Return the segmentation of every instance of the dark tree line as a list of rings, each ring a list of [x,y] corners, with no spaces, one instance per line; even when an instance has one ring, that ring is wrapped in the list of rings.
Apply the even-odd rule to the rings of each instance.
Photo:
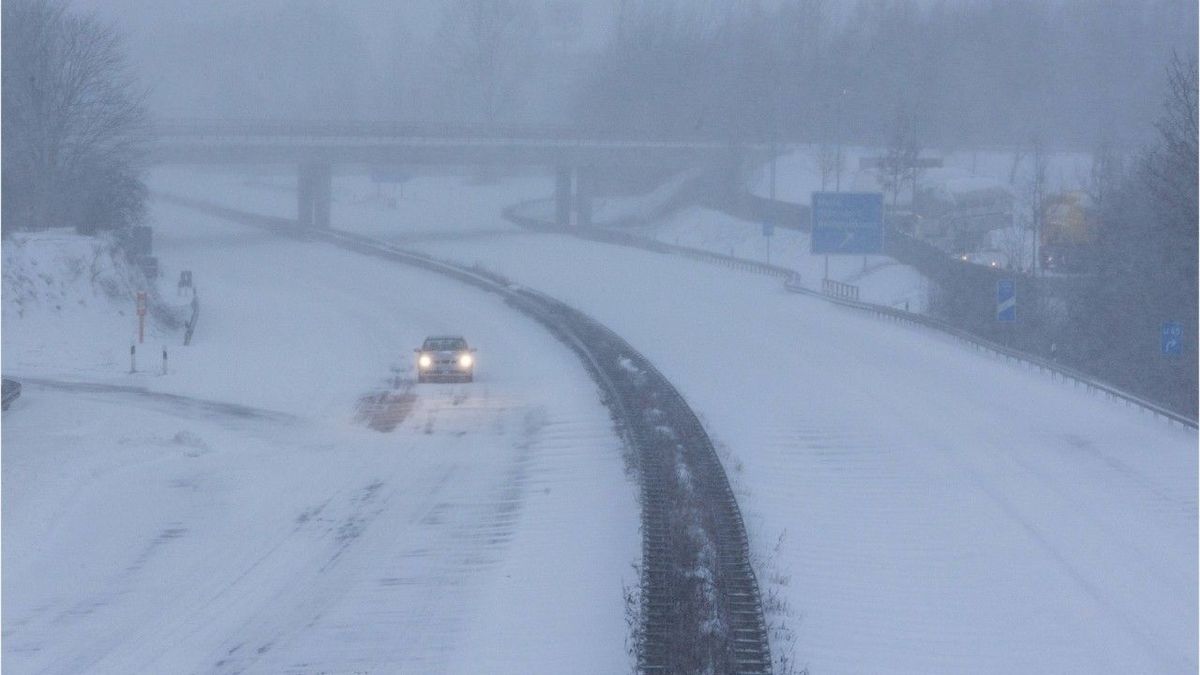
[[[1128,171],[1110,170],[1100,207],[1101,219],[1098,275],[1079,307],[1081,331],[1074,338],[1081,346],[1081,360],[1102,365],[1122,384],[1173,403],[1176,407],[1196,413],[1197,383],[1198,232],[1200,225],[1197,165],[1197,64],[1195,58],[1175,58],[1169,67],[1167,96],[1157,123],[1158,138],[1136,160]],[[1181,322],[1184,335],[1181,357],[1166,357],[1160,353],[1160,334],[1163,322]]]
[[[2,219],[4,231],[69,226],[88,233],[139,222],[144,216],[145,188],[140,178],[142,140],[148,123],[141,96],[127,68],[118,33],[92,16],[71,13],[64,0],[6,0],[3,5],[2,52],[3,101],[2,106]]]
[[[981,266],[957,264],[930,244],[894,231],[889,236],[889,254],[918,268],[933,281],[932,312],[963,329],[1009,346],[1062,362],[1174,410],[1193,416],[1197,414],[1198,266],[1200,223],[1197,163],[1197,60],[1176,57],[1166,69],[1169,86],[1157,124],[1147,124],[1158,136],[1128,164],[1104,144],[1093,153],[1093,171],[1088,188],[1099,219],[1094,273],[1083,275],[1020,275]],[[999,323],[994,318],[996,283],[1002,279],[1015,279],[1019,320]],[[1183,336],[1179,355],[1163,354],[1162,329],[1167,322],[1181,324]]]
[[[577,118],[596,128],[728,138],[780,135],[788,139],[818,143],[838,140],[883,146],[898,112],[912,118],[927,145],[977,147],[1023,144],[1036,133],[1056,146],[1094,147],[1096,140],[1151,120],[1161,84],[1160,73],[1172,50],[1195,52],[1196,5],[1190,0],[980,0],[976,2],[916,2],[912,0],[785,0],[781,2],[704,3],[681,0],[619,0],[612,39],[591,70],[576,105]]]

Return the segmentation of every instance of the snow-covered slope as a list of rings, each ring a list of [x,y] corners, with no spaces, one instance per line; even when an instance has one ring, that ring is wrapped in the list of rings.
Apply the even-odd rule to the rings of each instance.
[[[6,239],[3,246],[3,291],[0,295],[3,314],[3,365],[5,373],[38,369],[44,372],[101,374],[129,366],[128,350],[137,335],[136,292],[148,291],[152,303],[172,309],[156,297],[156,288],[137,268],[129,264],[110,238],[75,235],[61,230],[35,233],[17,233]],[[146,335],[152,344],[177,340],[179,324],[163,325],[154,319],[164,314],[156,311],[147,316]]]
[[[481,264],[579,307],[622,334],[675,382],[728,452],[727,465],[740,492],[777,626],[774,650],[817,673],[1195,672],[1197,643],[1197,434],[981,353],[930,330],[890,323],[784,291],[776,281],[680,259],[558,236],[511,234],[418,245],[432,254]],[[335,224],[379,236],[386,231],[370,213],[335,207]],[[474,221],[480,232],[496,228],[501,216],[493,212]],[[248,198],[239,207],[264,208]]]

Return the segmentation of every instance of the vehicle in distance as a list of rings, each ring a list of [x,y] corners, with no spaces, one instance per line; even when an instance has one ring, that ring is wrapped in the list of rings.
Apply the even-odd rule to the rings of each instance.
[[[421,348],[415,350],[417,355],[418,382],[449,381],[457,381],[472,382],[475,363],[475,349],[470,348],[462,336],[431,336],[426,338]]]

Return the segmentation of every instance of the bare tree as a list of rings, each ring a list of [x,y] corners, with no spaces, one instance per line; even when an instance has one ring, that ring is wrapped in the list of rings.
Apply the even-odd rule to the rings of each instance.
[[[1098,144],[1092,154],[1090,171],[1084,182],[1087,187],[1086,191],[1096,209],[1104,209],[1109,199],[1119,188],[1124,172],[1124,163],[1121,156],[1117,151],[1112,142],[1105,140]]]
[[[894,121],[889,142],[879,167],[879,177],[881,185],[892,194],[892,206],[897,204],[899,194],[906,183],[915,189],[920,149],[917,138],[916,127],[912,114],[905,112],[898,112]]]
[[[1163,113],[1156,124],[1160,137],[1160,142],[1146,162],[1147,181],[1162,207],[1176,211],[1182,215],[1181,221],[1195,224],[1197,211],[1198,157],[1197,83],[1198,77],[1196,58],[1183,59],[1175,54],[1168,69],[1168,89]]]
[[[840,186],[840,174],[843,169],[843,159],[838,146],[830,143],[821,143],[818,147],[816,153],[816,162],[821,178],[821,191],[827,190],[829,183],[836,177]]]
[[[93,16],[69,13],[65,0],[9,0],[3,4],[3,221],[5,229],[73,226],[85,232],[112,228],[135,222],[142,218],[145,189],[139,178],[140,144],[147,122],[142,99],[127,71],[118,34]]]

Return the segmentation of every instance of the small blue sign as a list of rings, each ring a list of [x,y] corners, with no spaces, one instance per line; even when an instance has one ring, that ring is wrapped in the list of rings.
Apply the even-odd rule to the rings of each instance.
[[[1182,348],[1183,328],[1181,323],[1172,321],[1167,321],[1162,324],[1161,335],[1161,353],[1165,356],[1182,356]]]
[[[774,231],[774,226],[772,223],[768,223],[764,222],[762,225],[762,232],[763,236],[768,237],[772,236]]]
[[[1013,280],[1008,279],[997,280],[996,293],[996,320],[1002,322],[1012,322],[1016,320],[1016,301],[1015,284]]]
[[[879,254],[883,253],[883,194],[879,193],[816,192],[812,194],[812,222],[811,253],[816,254],[852,254],[856,255]]]

